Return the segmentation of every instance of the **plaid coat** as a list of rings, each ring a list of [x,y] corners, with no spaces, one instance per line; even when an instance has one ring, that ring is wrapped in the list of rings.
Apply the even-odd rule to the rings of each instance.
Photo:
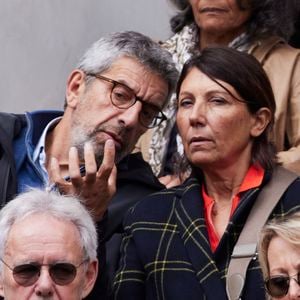
[[[198,300],[202,299],[211,300],[226,300],[225,279],[231,253],[251,208],[264,184],[270,179],[270,175],[266,175],[261,186],[244,192],[239,204],[231,219],[216,251],[212,253],[209,242],[205,223],[203,201],[201,194],[201,180],[194,178],[190,178],[181,186],[153,194],[140,202],[130,210],[125,222],[125,234],[121,250],[122,254],[120,262],[120,267],[115,278],[114,287],[115,299],[155,299]],[[255,300],[265,299],[262,277],[257,259],[253,260],[249,266],[242,299]],[[275,208],[270,217],[279,217],[300,209],[300,179],[296,179],[289,187]]]

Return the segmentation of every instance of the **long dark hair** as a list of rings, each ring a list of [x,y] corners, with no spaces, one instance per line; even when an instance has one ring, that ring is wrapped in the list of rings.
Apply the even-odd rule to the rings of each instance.
[[[293,33],[294,29],[296,14],[298,7],[297,0],[235,0],[240,9],[251,9],[252,11],[251,17],[247,25],[248,41],[250,42],[254,40],[254,39],[266,37],[272,35],[276,35],[288,40]],[[178,14],[171,18],[170,22],[171,28],[174,33],[178,32],[186,25],[193,23],[194,19],[192,10],[188,0],[168,0],[176,5],[179,10]]]
[[[275,163],[275,148],[270,139],[273,127],[276,106],[274,96],[270,82],[265,72],[257,60],[252,56],[227,47],[208,47],[203,50],[200,55],[194,57],[187,61],[183,68],[177,84],[177,88],[176,92],[178,97],[182,83],[192,68],[196,68],[206,75],[211,79],[224,88],[217,80],[220,80],[227,83],[233,87],[239,95],[242,100],[246,105],[250,113],[255,114],[260,108],[265,107],[269,109],[271,113],[271,120],[262,134],[254,139],[252,151],[252,164],[259,163],[263,168],[272,170]]]

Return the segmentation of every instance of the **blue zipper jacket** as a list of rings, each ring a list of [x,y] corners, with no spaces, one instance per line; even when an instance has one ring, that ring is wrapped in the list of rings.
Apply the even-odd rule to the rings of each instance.
[[[59,111],[35,111],[33,112],[28,112],[25,114],[26,122],[26,126],[23,127],[20,133],[17,138],[13,141],[14,157],[15,164],[16,168],[17,178],[17,193],[23,192],[26,186],[40,188],[46,185],[45,184],[40,165],[36,162],[33,161],[33,153],[39,139],[48,123],[54,119],[62,115],[63,113]],[[20,190],[20,185],[22,187]]]

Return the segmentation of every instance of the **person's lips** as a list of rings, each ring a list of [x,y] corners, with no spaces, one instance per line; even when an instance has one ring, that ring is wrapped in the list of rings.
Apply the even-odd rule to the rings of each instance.
[[[117,148],[121,148],[123,144],[123,140],[121,136],[120,136],[114,132],[110,131],[104,131],[104,133],[110,137],[111,137],[112,141],[113,139]]]
[[[203,7],[205,8],[201,8],[199,12],[202,13],[222,13],[227,12],[227,9],[218,7]]]
[[[206,137],[200,136],[195,136],[197,137],[192,137],[189,142],[190,145],[194,145],[195,146],[200,145],[198,146],[203,145],[204,145],[208,143],[212,142],[212,139]]]

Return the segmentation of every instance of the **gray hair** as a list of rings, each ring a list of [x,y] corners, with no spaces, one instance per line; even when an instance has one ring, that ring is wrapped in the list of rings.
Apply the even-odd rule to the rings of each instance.
[[[115,60],[124,56],[134,58],[141,64],[160,76],[164,80],[167,82],[169,88],[168,99],[175,89],[178,73],[176,69],[170,53],[164,49],[156,42],[152,40],[148,37],[140,33],[132,31],[126,31],[111,34],[98,40],[87,50],[78,63],[77,68],[87,73],[98,74],[103,72],[109,69]]]
[[[89,213],[76,197],[59,195],[57,192],[48,192],[36,189],[33,189],[19,195],[4,206],[0,212],[0,259],[4,256],[5,249],[9,233],[14,223],[34,214],[46,214],[48,215],[64,221],[69,221],[75,225],[79,233],[81,246],[85,257],[91,260],[95,260],[97,256],[97,248],[98,244],[97,239],[97,234],[95,225]],[[0,264],[0,273],[2,270],[2,264]]]
[[[279,237],[283,239],[289,243],[299,248],[300,251],[300,212],[296,212],[288,215],[284,218],[276,218],[272,220],[266,225],[264,227],[261,232],[258,250],[260,263],[264,278],[265,280],[269,275],[269,268],[268,257],[267,259],[269,245],[271,241],[274,237]]]

